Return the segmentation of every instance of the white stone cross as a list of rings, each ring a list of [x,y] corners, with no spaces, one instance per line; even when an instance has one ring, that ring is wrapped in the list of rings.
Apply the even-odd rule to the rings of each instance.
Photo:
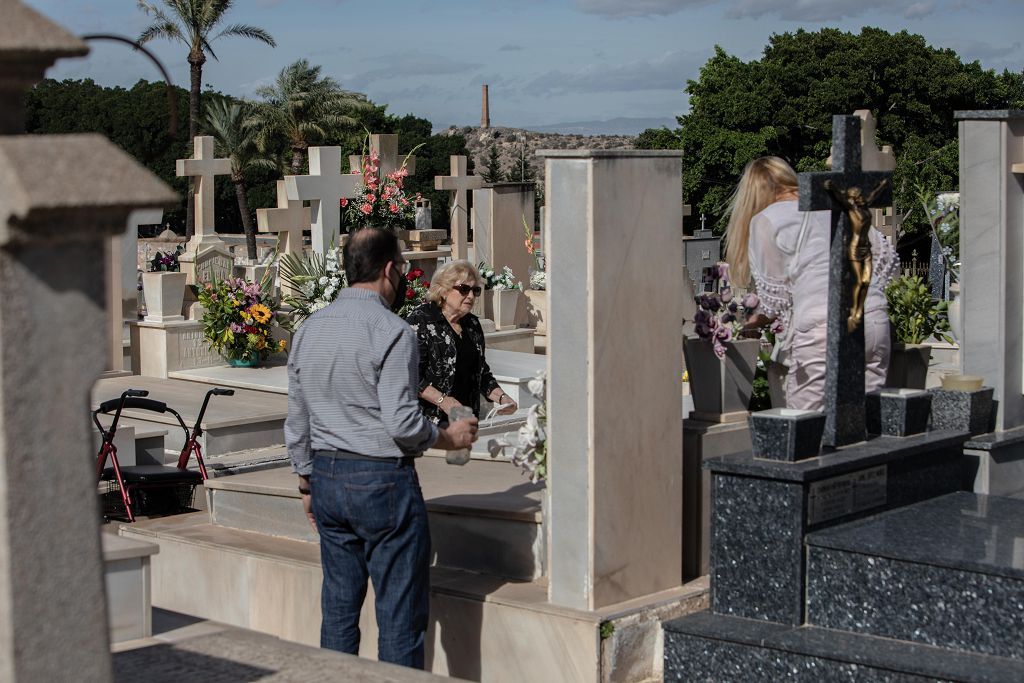
[[[231,174],[230,160],[226,158],[214,158],[214,138],[210,136],[195,136],[194,141],[194,158],[176,160],[176,176],[181,177],[193,177],[195,184],[194,200],[195,204],[195,236],[193,241],[200,242],[212,241],[216,234],[215,227],[215,176]]]
[[[435,176],[435,190],[450,191],[450,206],[449,210],[451,229],[452,259],[466,259],[468,255],[468,214],[467,191],[482,188],[483,180],[481,176],[467,174],[467,156],[453,155],[450,158],[450,176]]]
[[[398,155],[398,134],[370,134],[370,150],[377,153],[379,157],[379,171],[382,179],[389,173],[400,168],[403,162],[409,175],[415,175],[416,157],[410,155],[407,159]],[[362,172],[362,155],[349,155],[350,170]]]
[[[284,180],[277,180],[277,208],[265,208],[257,209],[257,224],[260,232],[278,233],[278,248],[281,253],[298,256],[302,254],[302,244],[303,230],[309,229],[312,221],[311,209],[304,206],[302,200],[289,200],[287,196],[286,184]]]
[[[340,172],[341,151],[339,146],[313,147],[308,148],[310,174],[305,176],[285,176],[286,196],[291,201],[309,200],[312,217],[312,247],[314,251],[323,254],[333,246],[339,245],[341,215],[340,200],[355,198],[362,183],[362,176],[358,174],[344,174]]]

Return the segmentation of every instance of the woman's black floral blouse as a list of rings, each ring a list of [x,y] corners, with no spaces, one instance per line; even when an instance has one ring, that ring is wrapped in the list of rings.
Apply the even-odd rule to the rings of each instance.
[[[446,395],[451,395],[455,381],[459,338],[436,304],[425,301],[405,318],[416,332],[419,350],[419,392],[431,385]],[[481,395],[488,395],[499,385],[492,375],[485,359],[485,344],[483,331],[477,317],[471,313],[466,315],[460,320],[463,335],[467,335],[477,350],[476,356],[479,361],[472,370],[479,391],[474,392],[467,405],[479,416]],[[447,416],[437,405],[420,399],[420,404],[425,415],[435,423],[447,420]]]

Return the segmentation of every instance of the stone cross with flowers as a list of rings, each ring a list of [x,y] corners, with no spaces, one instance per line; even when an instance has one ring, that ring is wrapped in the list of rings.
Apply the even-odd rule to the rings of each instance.
[[[406,165],[396,165],[397,136],[370,136],[385,139],[395,144],[387,146],[392,148],[384,157],[372,143],[369,155],[350,157],[350,163],[358,163],[349,175],[356,178],[359,186],[354,197],[340,199],[340,208],[344,210],[348,220],[353,226],[362,227],[373,226],[393,230],[404,228],[412,220],[414,213],[414,200],[406,196],[403,185],[410,172]],[[421,199],[417,192],[415,200]]]

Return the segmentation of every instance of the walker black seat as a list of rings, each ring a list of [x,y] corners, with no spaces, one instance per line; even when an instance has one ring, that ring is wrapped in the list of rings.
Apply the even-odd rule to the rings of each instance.
[[[173,466],[159,465],[138,465],[120,467],[121,476],[126,485],[161,485],[184,484],[201,485],[203,480],[202,474],[198,471],[183,470]],[[113,467],[108,467],[103,470],[101,478],[107,481],[116,480],[116,474]]]

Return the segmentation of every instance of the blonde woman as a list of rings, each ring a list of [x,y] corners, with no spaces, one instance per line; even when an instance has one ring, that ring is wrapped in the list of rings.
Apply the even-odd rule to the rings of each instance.
[[[474,266],[464,260],[457,260],[446,265],[437,271],[426,296],[426,300],[409,314],[406,320],[416,331],[419,348],[419,395],[421,408],[426,416],[436,423],[447,423],[450,410],[459,405],[469,406],[479,418],[481,394],[502,406],[501,414],[510,414],[516,410],[516,404],[500,387],[491,373],[486,361],[484,335],[478,319],[470,311],[482,291],[481,280]]]
[[[726,237],[726,258],[730,264],[733,282],[746,284],[752,280],[764,317],[781,321],[783,332],[776,337],[782,346],[777,353],[778,363],[772,365],[775,370],[788,366],[783,382],[787,407],[821,411],[824,399],[828,274],[831,217],[829,211],[801,212],[797,207],[797,177],[792,168],[779,157],[763,157],[747,163],[731,205]],[[884,289],[898,269],[898,258],[892,246],[881,233],[871,228],[870,238],[874,267],[864,313],[866,374],[865,387],[868,392],[883,386],[889,362],[890,343],[888,315]]]

